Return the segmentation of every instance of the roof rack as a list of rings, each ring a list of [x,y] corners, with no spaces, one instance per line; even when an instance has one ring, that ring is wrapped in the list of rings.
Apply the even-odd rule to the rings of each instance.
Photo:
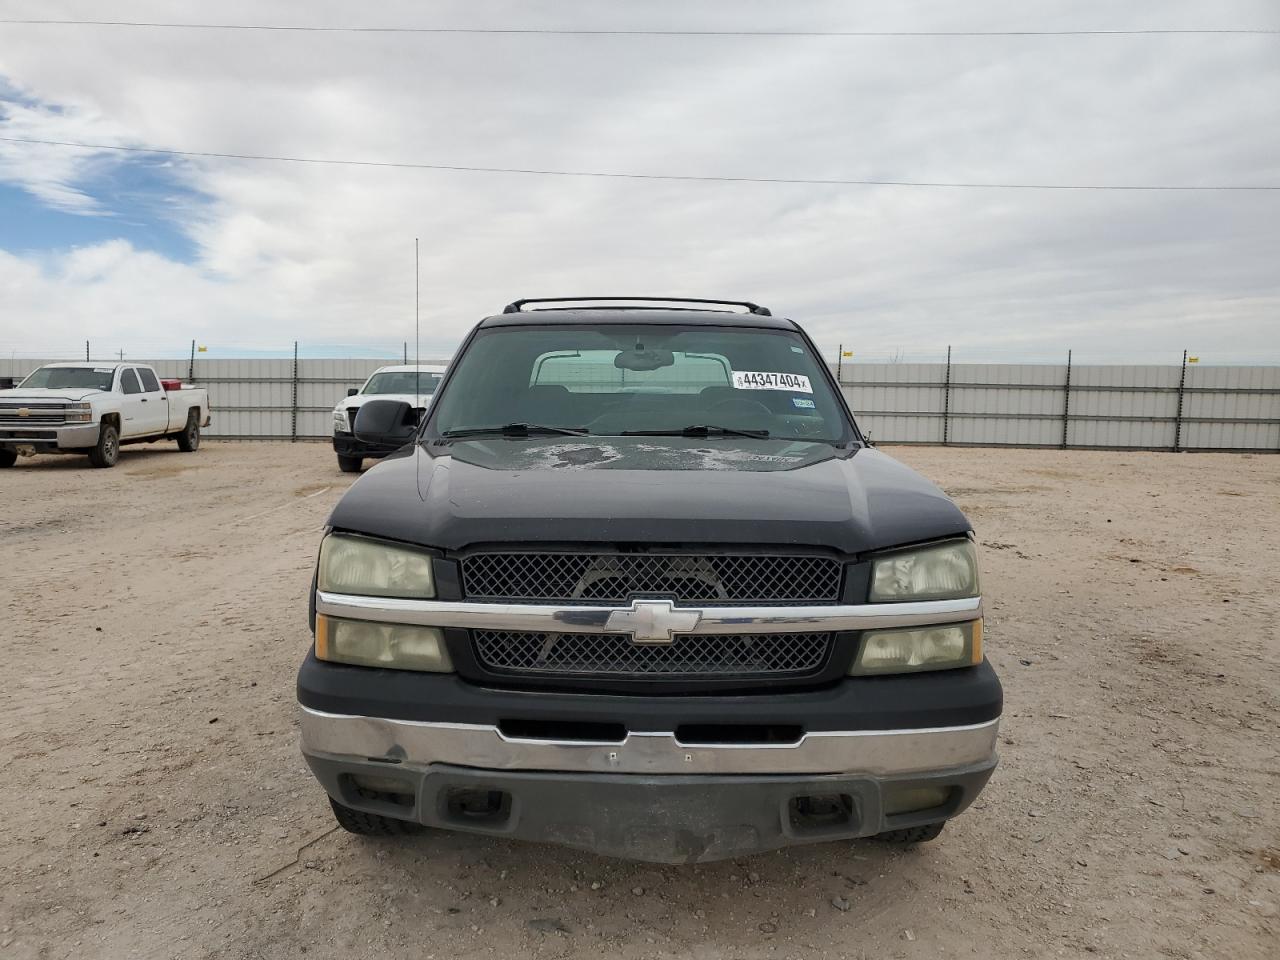
[[[633,297],[611,296],[594,297],[529,298],[516,300],[503,308],[503,314],[519,313],[526,304],[549,303],[571,303],[605,301],[631,301],[688,304],[706,304],[744,307],[752,314],[763,316],[772,316],[771,311],[766,307],[747,301],[688,298],[682,297],[657,297],[639,296]]]

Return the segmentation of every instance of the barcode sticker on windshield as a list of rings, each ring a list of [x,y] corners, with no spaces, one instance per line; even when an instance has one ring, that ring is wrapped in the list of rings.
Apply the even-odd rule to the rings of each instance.
[[[736,389],[749,390],[786,390],[796,392],[813,393],[808,376],[788,373],[733,371],[733,385]]]
[[[112,373],[114,368],[93,368],[93,372],[98,373]]]

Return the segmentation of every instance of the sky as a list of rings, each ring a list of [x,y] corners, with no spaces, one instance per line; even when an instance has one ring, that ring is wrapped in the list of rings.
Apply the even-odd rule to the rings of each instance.
[[[1177,362],[1186,348],[1206,363],[1280,362],[1280,192],[992,189],[609,179],[217,159],[0,142],[0,356],[82,356],[87,339],[95,356],[183,356],[194,338],[212,357],[285,354],[389,357],[414,348],[414,238],[419,238],[421,356],[446,357],[476,321],[517,297],[638,294],[749,299],[799,321],[831,358],[841,345],[857,359],[939,359],[950,344],[957,360],[1096,362]],[[274,32],[0,24],[0,136],[165,150],[554,170],[723,177],[1087,185],[1280,186],[1280,35],[933,37],[678,37]],[[1043,0],[764,3],[759,0],[432,3],[264,2],[0,0],[0,17],[297,25],[656,30],[956,31],[1280,28],[1275,0]]]

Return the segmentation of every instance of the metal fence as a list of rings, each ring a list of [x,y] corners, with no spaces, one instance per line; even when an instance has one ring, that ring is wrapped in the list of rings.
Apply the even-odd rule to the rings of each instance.
[[[860,424],[877,442],[970,445],[1172,450],[1224,450],[1280,452],[1280,367],[1175,365],[909,364],[845,364],[837,369],[843,391]]]
[[[1280,366],[1116,365],[845,363],[834,368],[861,426],[878,442],[932,444],[1172,450],[1280,451]],[[324,439],[331,436],[331,410],[350,387],[358,387],[377,367],[402,361],[391,359],[188,359],[150,361],[161,376],[185,379],[208,389],[214,418],[209,437],[289,440]],[[48,360],[0,359],[0,378],[21,378]]]

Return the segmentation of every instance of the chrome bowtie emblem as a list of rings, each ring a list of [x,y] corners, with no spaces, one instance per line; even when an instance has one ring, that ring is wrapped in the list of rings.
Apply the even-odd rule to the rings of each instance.
[[[691,631],[701,620],[701,613],[694,610],[676,609],[670,600],[634,600],[630,608],[611,612],[604,627],[608,631],[618,633],[629,633],[636,644],[663,644],[672,642],[674,633]]]
[[[29,417],[30,412],[29,408],[18,408],[17,413],[19,417]]]

